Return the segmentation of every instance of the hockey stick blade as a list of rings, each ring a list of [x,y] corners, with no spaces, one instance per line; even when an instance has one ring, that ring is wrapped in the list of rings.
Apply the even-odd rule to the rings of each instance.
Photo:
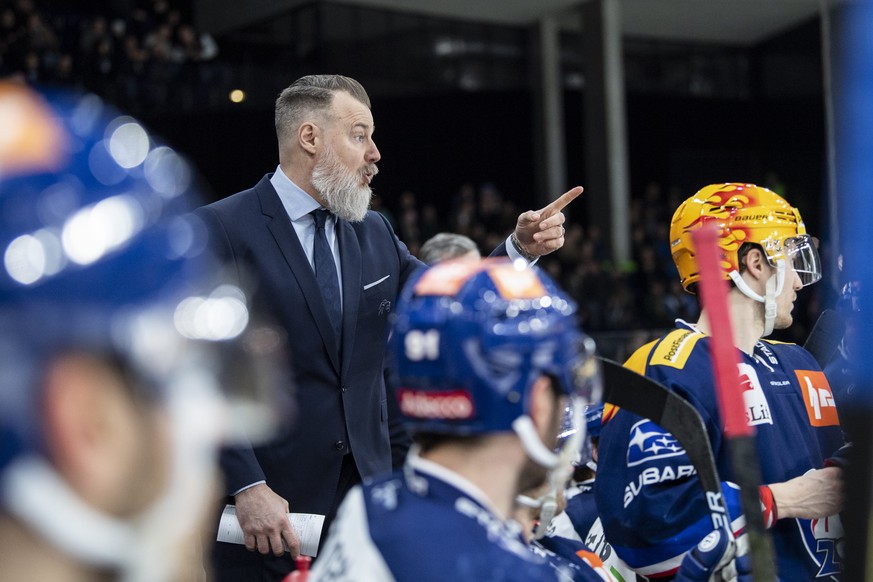
[[[824,369],[834,355],[844,335],[846,327],[842,316],[834,310],[828,309],[823,311],[816,322],[803,347],[814,356],[820,367]]]
[[[697,410],[683,398],[656,381],[635,372],[613,361],[599,357],[604,381],[605,401],[652,421],[672,434],[684,448],[698,475],[699,481],[706,497],[714,528],[724,528],[731,531],[729,518],[727,514],[719,478],[706,428]]]

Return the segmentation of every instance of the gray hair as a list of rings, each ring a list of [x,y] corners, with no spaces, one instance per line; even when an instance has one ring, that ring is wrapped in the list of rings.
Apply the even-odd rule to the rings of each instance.
[[[429,265],[441,261],[460,257],[471,252],[480,252],[475,242],[467,236],[454,233],[443,232],[435,235],[426,241],[421,247],[419,253],[421,260]]]
[[[369,97],[362,85],[354,79],[340,75],[308,75],[298,79],[288,87],[281,92],[276,101],[275,110],[275,122],[278,139],[281,144],[290,132],[294,132],[304,120],[304,116],[316,113],[325,113],[330,109],[334,94],[340,91],[346,92],[369,108],[371,104]]]

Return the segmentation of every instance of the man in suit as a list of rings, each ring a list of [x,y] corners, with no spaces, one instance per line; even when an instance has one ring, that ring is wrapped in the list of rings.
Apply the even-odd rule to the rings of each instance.
[[[412,256],[381,215],[368,210],[371,194],[370,183],[376,174],[380,154],[373,140],[374,125],[368,94],[356,80],[336,75],[315,75],[300,78],[278,96],[275,110],[280,166],[255,186],[199,210],[220,253],[258,281],[254,301],[270,310],[288,331],[296,375],[299,416],[292,431],[264,447],[227,451],[222,460],[227,494],[233,496],[248,551],[225,544],[216,544],[216,576],[223,580],[277,580],[293,568],[290,558],[299,552],[299,541],[284,514],[289,510],[326,515],[324,533],[345,493],[361,479],[391,470],[388,405],[383,372],[390,310],[404,282],[422,263]],[[494,253],[532,261],[563,246],[563,208],[582,192],[577,186],[541,210],[521,213],[515,231]]]

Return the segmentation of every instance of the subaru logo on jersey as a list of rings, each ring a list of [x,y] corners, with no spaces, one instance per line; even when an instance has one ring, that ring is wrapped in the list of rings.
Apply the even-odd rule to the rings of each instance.
[[[412,418],[427,418],[452,420],[474,418],[475,408],[471,394],[465,390],[458,390],[443,392],[432,392],[413,390],[404,387],[398,391],[400,406],[402,413]]]
[[[650,420],[642,420],[633,425],[630,432],[630,439],[627,452],[627,465],[631,467],[646,462],[685,454],[685,450],[672,435]]]
[[[773,424],[770,408],[760,382],[756,370],[751,366],[745,363],[739,363],[738,368],[740,378],[740,382],[743,389],[743,396],[745,407],[745,414],[748,425],[753,426],[763,424]]]

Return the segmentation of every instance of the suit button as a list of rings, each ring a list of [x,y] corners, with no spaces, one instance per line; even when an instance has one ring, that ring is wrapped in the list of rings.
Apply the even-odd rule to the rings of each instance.
[[[348,388],[347,387],[346,385],[342,385],[341,388],[342,392],[346,392]]]
[[[345,444],[343,440],[339,440],[334,443],[334,448],[339,451],[339,450],[343,450],[345,446]]]

